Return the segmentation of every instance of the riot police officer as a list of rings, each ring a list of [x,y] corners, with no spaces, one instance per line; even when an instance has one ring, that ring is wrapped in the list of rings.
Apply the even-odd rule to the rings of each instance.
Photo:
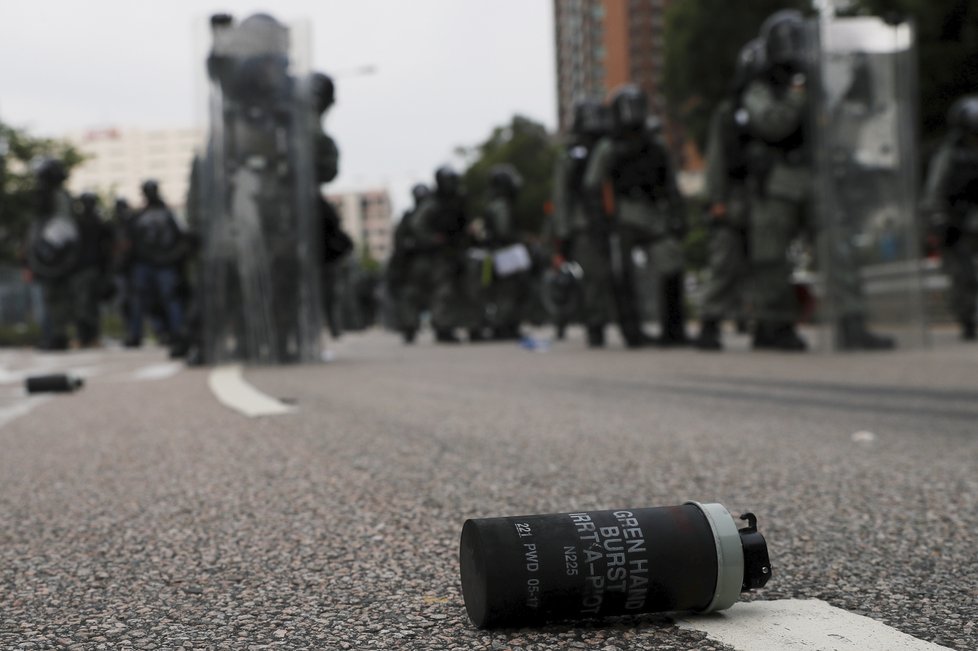
[[[73,290],[71,278],[79,263],[81,255],[81,236],[79,226],[72,209],[71,198],[63,187],[68,175],[65,166],[60,160],[48,158],[40,162],[35,171],[35,200],[34,219],[29,232],[27,250],[28,267],[32,275],[41,285],[44,310],[40,348],[46,350],[67,350],[69,343],[67,329],[73,310]]]
[[[749,246],[750,250],[753,294],[752,303],[756,318],[753,344],[754,348],[799,351],[808,348],[795,329],[797,306],[791,283],[792,268],[786,252],[793,238],[803,234],[816,241],[826,236],[826,230],[817,226],[813,212],[812,144],[807,131],[808,113],[811,102],[805,58],[808,45],[804,23],[800,12],[784,9],[770,16],[762,26],[760,36],[764,43],[766,65],[763,73],[747,86],[743,99],[753,140],[751,158],[752,195]],[[840,317],[836,325],[841,349],[888,349],[894,347],[894,340],[868,332],[865,322],[865,303],[860,280],[848,242],[839,241],[819,249],[831,252],[832,260],[822,260],[831,294]]]
[[[128,237],[131,244],[131,263],[130,279],[132,290],[127,346],[134,347],[140,345],[143,333],[143,322],[154,302],[159,302],[170,338],[171,352],[174,356],[184,356],[187,345],[184,328],[184,304],[180,292],[181,275],[180,264],[185,260],[186,244],[182,231],[171,210],[162,199],[157,181],[150,179],[141,185],[146,205],[130,219]]]
[[[661,325],[659,343],[664,346],[687,344],[683,299],[684,264],[681,240],[685,229],[685,210],[668,152],[658,133],[650,129],[646,94],[635,85],[626,85],[615,92],[611,101],[613,132],[599,141],[589,163],[583,182],[593,205],[597,206],[603,226],[608,232],[608,255],[612,272],[612,287],[623,337],[629,347],[638,347],[651,342],[642,331],[633,282],[632,253],[636,247],[648,247],[652,263],[660,281],[659,313]]]
[[[416,217],[421,206],[431,193],[430,188],[421,182],[413,186],[411,193],[415,204],[404,213],[395,231],[394,238],[394,249],[387,268],[387,284],[394,302],[397,326],[406,344],[413,343],[420,326],[421,314],[428,306],[428,297],[430,290],[430,266],[419,248],[415,233]]]
[[[567,263],[570,259],[578,265],[581,288],[582,316],[586,327],[589,347],[602,347],[605,342],[605,327],[613,313],[613,302],[609,288],[611,284],[611,273],[608,256],[607,232],[594,210],[584,186],[584,179],[588,164],[597,142],[610,131],[611,111],[597,100],[581,100],[575,106],[570,136],[564,153],[558,160],[555,168],[553,233],[555,241],[554,269],[567,271]],[[559,275],[566,281],[574,278],[563,273],[550,275]]]
[[[747,112],[742,107],[741,96],[746,86],[764,67],[764,42],[755,38],[741,49],[730,95],[717,106],[711,119],[707,152],[705,178],[710,230],[709,276],[703,292],[701,311],[701,329],[695,345],[704,350],[721,350],[720,323],[724,317],[745,318],[746,288],[749,270],[747,256],[747,234],[749,217],[748,158],[749,133]]]
[[[951,281],[948,303],[952,313],[960,325],[962,338],[970,342],[976,339],[976,310],[978,306],[978,274],[974,259],[978,251],[978,94],[959,98],[951,107],[947,121],[950,131],[931,163],[922,201],[923,209],[930,219],[930,226],[939,240],[942,252],[942,264]]]
[[[84,192],[79,197],[80,208],[77,219],[79,227],[80,243],[80,255],[78,265],[73,275],[72,282],[74,293],[76,327],[80,345],[86,347],[97,343],[100,333],[100,321],[99,306],[102,298],[111,288],[111,280],[108,276],[112,252],[113,234],[98,209],[98,196],[91,192]]]
[[[492,255],[492,264],[488,274],[482,274],[483,286],[488,276],[489,281],[484,294],[488,310],[477,310],[485,315],[493,337],[498,340],[520,339],[521,308],[526,295],[530,262],[529,253],[520,243],[516,225],[515,204],[523,184],[523,178],[511,164],[500,164],[489,170],[488,202],[484,212],[484,241]]]
[[[459,174],[450,166],[442,166],[435,173],[435,191],[420,207],[415,217],[415,237],[419,247],[429,256],[433,291],[431,317],[436,339],[439,343],[459,343],[456,327],[474,331],[476,324],[472,316],[472,310],[467,291],[467,250],[470,240],[468,232],[469,221],[466,213]]]
[[[326,323],[333,337],[338,338],[343,331],[338,298],[339,269],[342,261],[353,249],[353,242],[342,228],[342,220],[333,205],[322,196],[321,186],[332,181],[338,176],[339,150],[334,140],[323,128],[322,121],[336,101],[335,85],[331,77],[318,71],[311,76],[311,91],[316,117],[313,138],[317,208],[321,224],[323,239],[323,255],[320,272],[321,298],[322,308]]]

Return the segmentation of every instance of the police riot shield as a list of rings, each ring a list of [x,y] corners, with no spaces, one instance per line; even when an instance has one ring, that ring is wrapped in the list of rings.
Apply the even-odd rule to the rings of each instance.
[[[892,24],[875,17],[823,18],[812,25],[818,47],[814,49],[813,120],[816,168],[815,192],[818,323],[820,347],[827,350],[873,348],[859,345],[859,332],[872,332],[902,348],[924,345],[926,332],[922,288],[922,267],[916,219],[916,55],[913,25],[906,22]]]
[[[199,165],[201,254],[200,269],[201,314],[201,342],[206,361],[216,364],[234,360],[258,363],[312,362],[320,359],[321,320],[318,265],[319,223],[314,212],[317,189],[313,167],[313,134],[320,124],[311,97],[308,69],[300,64],[293,31],[267,14],[256,14],[238,22],[229,15],[211,17],[212,44],[207,60],[209,116],[207,149]]]

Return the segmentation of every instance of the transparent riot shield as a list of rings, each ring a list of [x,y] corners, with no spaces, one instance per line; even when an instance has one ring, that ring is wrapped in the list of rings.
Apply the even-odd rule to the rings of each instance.
[[[209,106],[208,145],[200,167],[201,243],[200,279],[202,347],[206,361],[216,364],[236,360],[258,363],[309,362],[319,360],[321,320],[318,284],[318,243],[313,164],[311,129],[319,127],[309,92],[308,69],[299,62],[288,28],[266,14],[256,14],[238,23],[227,14],[211,17],[212,46],[207,59]]]
[[[917,347],[926,344],[925,313],[922,292],[922,268],[916,219],[916,53],[913,27],[910,23],[889,24],[876,17],[826,18],[817,22],[814,103],[817,289],[820,348],[828,350],[849,348],[847,335],[862,328],[892,339],[898,347]]]

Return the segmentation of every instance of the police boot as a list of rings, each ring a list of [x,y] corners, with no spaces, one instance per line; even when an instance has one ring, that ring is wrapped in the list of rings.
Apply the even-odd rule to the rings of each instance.
[[[661,330],[660,345],[665,347],[684,346],[690,344],[685,329],[685,313],[683,297],[683,278],[681,273],[668,276],[662,280],[661,295],[662,299]]]
[[[701,328],[698,337],[695,342],[696,347],[701,350],[712,351],[722,350],[723,347],[720,335],[720,324],[718,320],[714,319],[707,319],[702,322]]]
[[[598,326],[588,326],[587,330],[588,346],[591,348],[600,348],[605,346],[605,327],[600,325]]]
[[[640,321],[636,320],[627,322],[620,323],[620,330],[627,348],[635,349],[655,343],[654,339],[650,337],[642,330]]]
[[[468,331],[468,338],[469,342],[476,343],[483,342],[488,339],[484,333],[481,328],[473,328]]]
[[[756,326],[753,341],[753,348],[760,350],[773,350],[791,352],[802,352],[807,350],[807,344],[796,332],[793,324],[780,322],[765,322],[761,321]]]
[[[961,338],[965,341],[976,341],[976,324],[974,320],[967,320],[962,322],[962,329]]]
[[[205,358],[202,349],[196,344],[190,347],[184,359],[187,366],[194,367],[204,366]]]
[[[495,339],[499,341],[513,341],[520,340],[522,336],[518,325],[510,325],[504,326],[495,329],[493,334]]]
[[[841,318],[838,324],[838,345],[843,350],[890,350],[896,347],[893,338],[874,334],[867,329],[863,317],[859,315],[852,315]]]
[[[439,343],[456,344],[462,342],[451,329],[436,329],[435,334],[435,340]]]
[[[37,347],[39,350],[46,351],[67,351],[69,347],[69,340],[67,336],[63,335],[55,335],[41,342]]]
[[[169,357],[172,359],[178,359],[183,358],[186,356],[190,346],[186,337],[180,336],[175,336],[171,338],[171,342],[169,348]]]
[[[416,329],[412,328],[407,328],[402,331],[402,337],[404,343],[409,345],[414,343],[416,338],[417,333]]]
[[[92,348],[99,344],[96,329],[91,326],[86,324],[87,325],[79,325],[77,329],[79,341],[79,346],[83,348]]]

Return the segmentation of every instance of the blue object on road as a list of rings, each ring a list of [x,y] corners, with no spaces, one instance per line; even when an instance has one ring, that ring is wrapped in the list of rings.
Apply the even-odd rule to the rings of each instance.
[[[525,349],[536,352],[549,352],[551,345],[551,341],[548,339],[538,339],[528,336],[523,336],[520,341],[520,346]]]

